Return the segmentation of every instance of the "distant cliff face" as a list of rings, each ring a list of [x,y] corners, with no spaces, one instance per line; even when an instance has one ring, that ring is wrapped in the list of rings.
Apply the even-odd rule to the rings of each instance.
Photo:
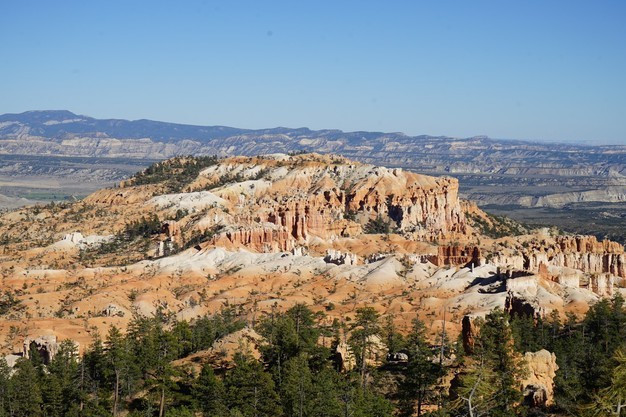
[[[496,265],[538,273],[543,272],[549,275],[548,268],[553,267],[574,269],[590,274],[606,274],[626,278],[626,256],[623,246],[619,243],[607,240],[599,241],[593,236],[559,236],[553,239],[538,241],[519,249],[523,253],[512,255],[501,254],[492,258],[491,262]]]
[[[573,203],[588,202],[618,202],[616,203],[626,202],[626,186],[610,186],[610,187],[594,190],[553,194],[543,196],[534,198],[528,197],[519,198],[519,204],[528,207],[554,207],[559,208]]]
[[[199,178],[187,188],[190,192],[211,187],[227,178],[236,181],[211,192],[229,208],[229,214],[236,217],[240,223],[237,229],[225,231],[215,239],[227,238],[232,243],[254,246],[261,251],[264,245],[278,246],[274,249],[288,250],[313,238],[330,239],[358,234],[366,223],[377,218],[401,232],[423,239],[449,239],[467,234],[468,230],[458,197],[458,183],[455,179],[430,177],[401,170],[362,164],[342,158],[313,154],[291,156],[279,155],[251,158],[229,158],[201,172]]]

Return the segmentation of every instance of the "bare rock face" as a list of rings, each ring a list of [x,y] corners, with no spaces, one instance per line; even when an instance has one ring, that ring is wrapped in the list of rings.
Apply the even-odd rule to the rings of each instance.
[[[532,248],[524,254],[524,269],[531,271],[537,271],[542,263],[548,266],[556,266],[577,269],[587,273],[608,274],[626,278],[626,256],[623,245],[608,240],[598,241],[595,236],[558,236],[554,244]]]
[[[466,353],[471,354],[473,350],[475,342],[475,338],[477,337],[480,330],[477,322],[478,316],[470,315],[465,315],[462,320],[462,334],[463,346]]]
[[[612,297],[614,293],[614,276],[609,274],[592,274],[590,278],[589,284],[591,291],[601,296]]]
[[[562,273],[558,275],[553,280],[558,283],[564,287],[571,288],[580,288],[580,274],[573,272],[575,273]]]
[[[556,372],[559,368],[556,362],[556,355],[544,349],[536,352],[525,352],[524,359],[527,364],[529,372],[527,376],[522,382],[522,387],[526,403],[531,406],[538,407],[544,407],[552,404],[554,400],[554,379],[556,376]]]
[[[613,297],[615,282],[620,278],[626,278],[626,256],[623,246],[618,243],[607,240],[599,241],[593,236],[557,236],[553,238],[545,236],[541,241],[533,240],[524,242],[524,246],[518,246],[515,252],[503,250],[490,256],[489,263],[499,267],[505,267],[513,270],[524,271],[528,274],[535,274],[540,278],[557,283],[566,288],[585,288],[602,297]],[[518,293],[522,293],[526,284],[517,279],[507,281],[507,289]],[[527,295],[532,296],[537,291],[528,287]]]
[[[580,235],[576,236],[561,236],[557,237],[557,244],[562,252],[567,253],[575,252],[586,253],[597,253],[601,254],[608,253],[613,253],[615,254],[624,253],[624,248],[617,242],[605,240],[599,242],[595,236],[585,236]]]
[[[178,245],[182,245],[182,239],[180,225],[175,220],[170,220],[162,224],[162,234],[164,234],[171,243]]]
[[[162,240],[157,243],[157,246],[155,256],[157,257],[161,257],[166,256],[171,253],[173,248],[173,244],[170,241]]]
[[[23,357],[28,359],[33,352],[38,352],[41,356],[44,363],[49,364],[52,360],[58,351],[59,346],[57,342],[57,337],[53,335],[46,335],[35,338],[25,338],[23,346]]]
[[[325,263],[332,263],[338,265],[356,265],[358,261],[356,254],[347,253],[343,253],[340,251],[332,249],[328,249],[324,258]]]
[[[261,226],[242,227],[237,229],[232,228],[221,233],[213,238],[212,243],[218,246],[223,246],[227,247],[232,246],[242,246],[254,249],[261,252],[291,251],[296,248],[297,242],[291,234],[285,229],[272,224],[268,224]]]
[[[103,309],[102,314],[106,317],[120,316],[124,317],[124,312],[120,307],[115,304],[110,303],[112,304],[109,304]]]
[[[10,355],[5,355],[4,358],[6,360],[7,364],[10,369],[13,369],[17,363],[17,361],[21,359],[23,356],[19,354],[8,354]]]
[[[214,194],[234,207],[234,214],[242,222],[251,224],[242,237],[233,232],[227,238],[232,241],[252,241],[263,244],[269,239],[262,230],[252,230],[267,223],[279,226],[287,233],[282,239],[304,242],[313,237],[328,239],[351,236],[361,233],[361,226],[369,220],[380,216],[391,221],[398,230],[426,239],[449,238],[467,233],[468,229],[458,198],[458,183],[456,179],[430,177],[400,170],[361,164],[337,157],[309,154],[287,157],[230,158],[215,166],[206,169],[201,175],[213,181],[236,177],[245,180],[234,184],[228,184],[212,190]],[[285,241],[277,246],[289,248],[294,245]]]
[[[365,361],[368,366],[380,366],[386,358],[388,353],[385,345],[382,340],[377,336],[376,335],[368,337],[368,349]],[[340,342],[337,347],[335,352],[340,364],[341,371],[349,371],[355,368],[357,364],[356,357],[352,349],[348,343],[344,342]]]
[[[525,276],[514,278],[510,278],[505,281],[506,290],[512,293],[534,296],[537,294],[538,288],[538,277],[531,275],[529,276]]]
[[[73,233],[69,233],[64,236],[61,242],[65,242],[69,243],[73,245],[78,245],[84,238],[84,236],[79,232],[71,232]]]
[[[522,296],[514,292],[509,291],[505,300],[504,310],[512,316],[516,315],[520,316],[537,317],[540,313],[540,308],[536,304]]]
[[[356,367],[356,358],[350,346],[345,342],[340,342],[337,346],[335,352],[337,358],[340,365],[340,369],[343,371],[348,372]]]
[[[481,251],[477,246],[460,246],[438,246],[438,255],[429,257],[429,261],[435,265],[439,266],[448,265],[465,265],[472,264],[476,266],[480,265]]]

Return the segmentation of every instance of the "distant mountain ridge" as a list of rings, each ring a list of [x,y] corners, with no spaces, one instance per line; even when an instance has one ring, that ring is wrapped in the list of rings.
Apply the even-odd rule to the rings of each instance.
[[[97,119],[63,110],[53,111],[30,111],[18,114],[0,114],[0,154],[96,157],[118,157],[140,159],[162,159],[184,154],[229,156],[310,151],[339,154],[365,162],[393,166],[400,166],[433,173],[490,173],[502,175],[548,175],[626,177],[626,145],[595,146],[492,139],[482,136],[461,139],[443,136],[410,136],[400,133],[368,132],[344,132],[340,130],[313,130],[306,128],[241,129],[223,126],[198,126],[146,120]]]
[[[625,242],[626,208],[623,197],[626,186],[626,145],[599,146],[493,139],[483,136],[463,138],[406,135],[401,133],[367,132],[345,132],[334,129],[320,130],[281,127],[255,130],[221,126],[197,126],[145,120],[98,119],[62,110],[0,115],[0,193],[8,197],[0,200],[0,208],[26,204],[20,198],[85,195],[94,190],[124,179],[155,161],[181,155],[249,156],[308,151],[344,156],[350,159],[378,166],[399,167],[434,176],[451,176],[459,179],[459,197],[476,201],[482,206],[533,224],[553,224],[570,231],[578,231]]]
[[[76,135],[95,134],[104,134],[112,138],[139,139],[146,138],[169,143],[187,139],[205,142],[235,135],[250,134],[262,135],[271,134],[305,135],[310,134],[334,136],[340,135],[374,137],[385,134],[381,132],[352,132],[348,133],[335,129],[327,129],[316,131],[305,128],[291,128],[281,127],[262,129],[246,129],[223,126],[204,126],[156,121],[145,119],[134,120],[116,119],[96,119],[88,116],[78,115],[66,110],[44,110],[42,111],[31,111],[15,114],[6,114],[0,115],[0,137],[15,135],[20,133],[20,127],[28,126],[30,134],[55,139],[61,139]]]
[[[98,119],[82,115],[78,115],[66,110],[52,110],[50,111],[32,111],[16,114],[6,114],[0,115],[0,137],[15,135],[20,135],[22,127],[27,127],[30,134],[55,139],[62,139],[70,135],[78,135],[103,133],[110,137],[134,139],[145,138],[170,142],[178,140],[192,138],[204,140],[244,133],[245,129],[240,129],[221,126],[213,126],[207,127],[161,122],[149,120]]]
[[[336,129],[312,130],[306,127],[296,128],[281,127],[262,129],[245,129],[218,125],[212,126],[204,126],[156,121],[145,119],[134,120],[118,119],[98,119],[73,113],[66,110],[37,110],[20,113],[9,113],[0,115],[0,139],[9,138],[24,134],[24,127],[33,136],[39,136],[52,139],[62,139],[82,135],[105,135],[110,138],[137,139],[149,138],[155,141],[171,143],[183,140],[197,140],[203,142],[238,135],[278,135],[301,136],[306,135],[331,138],[345,138],[351,141],[384,137],[397,137],[417,140],[432,139],[466,140],[471,139],[496,143],[505,142],[511,144],[544,145],[539,142],[516,140],[502,140],[492,139],[486,136],[478,136],[462,139],[445,136],[436,136],[426,135],[410,136],[397,132],[374,132],[362,131],[346,132]]]

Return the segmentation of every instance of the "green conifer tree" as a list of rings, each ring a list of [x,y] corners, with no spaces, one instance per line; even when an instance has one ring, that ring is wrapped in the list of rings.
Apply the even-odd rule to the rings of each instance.
[[[201,370],[200,374],[194,384],[192,393],[195,400],[206,417],[211,416],[220,417],[229,415],[225,403],[225,389],[222,381],[215,376],[213,369],[210,365],[204,365]]]
[[[4,417],[9,415],[9,403],[10,381],[10,377],[11,371],[9,367],[5,358],[0,358],[0,417]]]
[[[402,373],[404,377],[400,385],[399,393],[402,415],[412,417],[416,412],[418,417],[422,415],[424,404],[443,371],[437,360],[433,362],[432,353],[429,347],[426,338],[425,326],[419,319],[413,320],[413,326],[411,331],[407,338],[407,346],[408,362]]]
[[[366,387],[367,365],[367,359],[371,352],[372,346],[374,342],[372,337],[380,335],[381,331],[379,323],[379,315],[373,307],[365,307],[357,309],[355,321],[352,327],[352,332],[350,338],[350,344],[356,355],[358,364],[360,369],[360,382],[363,389]]]
[[[314,393],[313,376],[309,366],[306,354],[302,354],[290,359],[285,365],[284,377],[281,388],[281,396],[285,415],[292,417],[297,417],[312,416]]]
[[[264,371],[262,365],[256,360],[238,353],[234,357],[235,363],[235,368],[228,373],[225,380],[226,394],[227,402],[229,409],[239,411],[244,417],[277,417],[283,415],[279,397],[275,389],[274,382],[270,374]]]
[[[41,383],[42,405],[43,417],[60,417],[63,415],[64,403],[62,387],[58,377],[53,374],[48,374],[43,377]]]
[[[527,371],[521,355],[514,350],[514,344],[507,314],[498,308],[487,315],[484,323],[480,326],[479,343],[476,349],[477,360],[474,361],[474,367],[469,374],[470,375],[463,384],[466,394],[474,388],[484,390],[481,394],[484,403],[489,405],[489,412],[492,417],[512,417],[516,415],[516,406],[522,402],[522,395],[519,383]]]
[[[592,403],[584,407],[591,415],[601,417],[617,417],[626,416],[626,355],[622,350],[618,350],[614,356],[617,366],[611,371],[611,384],[607,387],[594,394]]]
[[[329,366],[325,366],[313,376],[313,398],[310,416],[318,416],[339,417],[343,416],[342,407],[339,396],[340,391],[339,388],[342,376]]]
[[[39,375],[37,371],[30,360],[22,359],[17,361],[14,369],[14,373],[11,378],[9,393],[10,403],[9,405],[10,415],[14,417],[37,417],[42,416],[42,397],[39,382]]]
[[[118,416],[120,399],[124,375],[124,371],[128,369],[128,362],[132,360],[129,354],[126,341],[120,331],[113,325],[109,330],[104,344],[105,350],[105,358],[107,366],[107,375],[113,390],[113,396],[112,413],[114,417]]]

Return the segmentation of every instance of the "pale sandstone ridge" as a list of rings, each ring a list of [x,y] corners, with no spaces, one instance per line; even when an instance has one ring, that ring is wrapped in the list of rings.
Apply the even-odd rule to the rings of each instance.
[[[570,192],[551,194],[539,197],[525,196],[518,199],[518,204],[528,207],[550,207],[559,208],[572,203],[589,202],[626,202],[626,186],[607,186],[607,187],[585,191]]]
[[[158,191],[159,187],[154,185],[151,185],[139,188],[134,187],[128,188],[121,188],[105,189],[97,191],[86,197],[84,201],[89,204],[98,204],[110,206],[122,206],[143,203],[149,199],[153,193]]]
[[[307,154],[307,155],[248,158],[229,158],[203,171],[196,183],[203,184],[220,181],[223,177],[244,180],[210,190],[214,195],[230,203],[239,222],[248,225],[238,230],[229,230],[223,234],[231,243],[254,246],[258,250],[263,250],[266,243],[270,248],[291,249],[298,243],[307,242],[314,237],[326,239],[356,235],[362,231],[359,225],[379,216],[391,222],[400,232],[427,239],[448,239],[469,233],[458,199],[458,181],[450,178],[435,178],[401,170],[357,163],[340,157]],[[286,237],[294,242],[281,242],[281,234],[267,224],[277,225],[287,232]]]
[[[591,274],[608,274],[626,279],[626,256],[623,246],[618,243],[607,240],[599,241],[593,236],[557,236],[551,243],[545,239],[541,242],[536,242],[525,248],[521,248],[522,253],[510,255],[504,253],[498,254],[491,259],[493,263],[500,266],[510,266],[516,269],[539,272],[541,267],[555,267],[576,269]]]

